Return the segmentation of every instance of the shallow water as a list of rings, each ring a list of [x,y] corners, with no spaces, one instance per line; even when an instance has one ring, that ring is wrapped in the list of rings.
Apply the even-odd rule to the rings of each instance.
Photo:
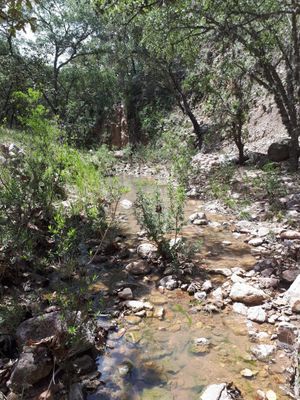
[[[201,391],[209,384],[225,382],[233,382],[241,390],[245,400],[256,399],[256,390],[275,390],[278,399],[286,399],[279,386],[285,382],[282,372],[288,361],[283,351],[278,351],[273,362],[262,363],[251,359],[249,349],[254,344],[249,341],[246,323],[243,317],[224,311],[220,314],[207,315],[199,311],[199,303],[186,293],[178,290],[162,294],[155,288],[155,284],[151,280],[143,282],[146,290],[133,289],[135,299],[142,297],[154,304],[155,311],[163,306],[165,313],[163,320],[153,317],[153,312],[148,312],[148,316],[142,319],[125,317],[120,321],[118,331],[110,333],[108,340],[109,348],[106,353],[98,358],[98,366],[103,384],[95,394],[89,396],[89,400],[112,399],[117,400],[199,400]],[[182,234],[192,240],[202,239],[202,246],[197,257],[206,268],[215,267],[242,267],[247,269],[254,265],[255,259],[250,253],[250,247],[244,243],[243,238],[235,238],[229,227],[200,227],[187,225]],[[137,224],[132,210],[119,210],[127,218],[123,228],[132,240],[136,239],[136,234],[140,229]],[[187,217],[193,212],[201,210],[202,205],[200,201],[188,200],[186,208]],[[131,201],[135,200],[135,189],[137,180],[126,178],[126,185],[131,187],[131,191],[125,197]],[[253,379],[243,378],[240,373],[245,367],[258,372]],[[194,341],[198,338],[207,338],[210,345],[198,348]],[[225,222],[227,217],[207,214],[211,221]],[[261,325],[258,330],[268,332],[270,337],[273,329],[268,325]],[[223,245],[222,241],[231,241],[230,245]],[[122,271],[116,280],[123,278]],[[253,329],[259,328],[254,324]]]

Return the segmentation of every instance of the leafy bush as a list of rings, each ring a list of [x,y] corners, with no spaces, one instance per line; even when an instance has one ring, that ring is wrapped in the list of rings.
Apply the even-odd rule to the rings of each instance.
[[[175,187],[173,184],[169,184],[167,190],[167,201],[163,200],[162,192],[157,186],[154,191],[149,193],[145,192],[142,187],[138,189],[136,204],[135,202],[137,219],[142,228],[145,229],[149,238],[154,241],[158,248],[159,253],[165,263],[174,263],[177,267],[180,257],[180,253],[182,250],[182,241],[178,236],[184,224],[184,209],[186,194],[183,186],[179,186]]]

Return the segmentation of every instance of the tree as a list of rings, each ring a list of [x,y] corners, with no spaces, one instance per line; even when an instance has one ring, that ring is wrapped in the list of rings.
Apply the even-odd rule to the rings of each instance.
[[[244,150],[248,132],[246,125],[249,117],[249,113],[253,100],[254,93],[253,88],[253,83],[249,75],[244,73],[246,67],[238,49],[234,49],[224,53],[216,57],[211,65],[211,71],[208,88],[208,93],[205,110],[210,117],[216,129],[222,132],[228,138],[235,143],[239,154],[239,164],[243,165],[246,160]]]
[[[14,36],[18,30],[24,29],[24,28],[28,23],[34,31],[35,25],[35,19],[30,13],[32,10],[35,0],[0,0],[0,24],[5,26],[5,30],[10,34]]]
[[[283,122],[291,139],[290,153],[292,170],[298,169],[299,138],[300,132],[300,12],[300,6],[297,0],[275,0],[253,1],[249,2],[245,0],[237,2],[233,0],[224,2],[217,0],[209,1],[207,9],[199,7],[198,12],[203,16],[202,21],[210,27],[214,33],[227,39],[227,43],[239,43],[248,57],[252,58],[253,66],[249,72],[251,77],[271,94],[273,95]]]

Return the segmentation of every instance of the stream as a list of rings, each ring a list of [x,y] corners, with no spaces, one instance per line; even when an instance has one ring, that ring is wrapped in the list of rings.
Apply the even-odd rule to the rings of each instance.
[[[200,400],[201,393],[206,386],[215,383],[232,382],[240,389],[245,400],[257,399],[257,390],[273,390],[277,395],[277,399],[289,399],[279,387],[286,382],[282,372],[290,363],[284,351],[279,349],[272,358],[272,362],[261,362],[252,358],[250,348],[256,343],[274,344],[270,339],[273,327],[268,324],[258,324],[251,322],[248,327],[246,318],[231,311],[228,307],[220,313],[204,313],[196,299],[180,289],[161,293],[156,286],[159,277],[154,274],[136,280],[125,274],[123,269],[119,271],[106,269],[98,288],[117,287],[119,281],[129,279],[129,286],[133,288],[134,299],[149,301],[155,310],[149,310],[143,318],[133,314],[118,318],[118,329],[109,333],[106,352],[98,358],[97,362],[102,384],[96,393],[89,395],[88,400]],[[211,223],[207,226],[197,226],[187,223],[181,234],[189,240],[201,242],[200,251],[194,256],[205,269],[239,267],[249,271],[257,260],[251,253],[251,249],[244,241],[244,236],[232,233],[232,222],[229,216],[205,212]],[[139,228],[132,208],[126,209],[120,207],[119,213],[123,219],[122,224],[128,246],[136,246]],[[124,197],[133,202],[140,179],[124,177],[124,183],[130,190]],[[203,202],[196,200],[188,200],[186,206],[186,217],[197,211],[203,211]],[[249,329],[254,332],[264,332],[259,342],[250,341]],[[222,283],[225,278],[221,275],[211,275],[210,279],[216,284]],[[254,373],[251,378],[244,377],[240,372],[248,368]],[[147,190],[151,190],[152,183],[150,179]],[[164,314],[162,318],[162,307]]]

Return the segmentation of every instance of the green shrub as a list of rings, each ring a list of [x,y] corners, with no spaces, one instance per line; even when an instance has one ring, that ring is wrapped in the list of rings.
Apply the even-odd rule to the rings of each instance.
[[[162,192],[157,186],[153,192],[147,193],[143,187],[139,188],[135,205],[136,213],[138,221],[142,228],[145,229],[149,238],[154,241],[158,248],[159,253],[165,263],[172,263],[177,267],[180,260],[180,255],[183,251],[183,242],[178,236],[184,224],[184,208],[186,196],[184,186],[179,186],[175,187],[173,184],[169,184],[167,190],[167,199],[164,201]]]

